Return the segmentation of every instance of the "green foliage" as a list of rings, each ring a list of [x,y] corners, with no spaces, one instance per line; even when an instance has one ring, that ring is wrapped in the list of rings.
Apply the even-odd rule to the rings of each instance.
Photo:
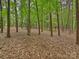
[[[53,15],[52,17],[54,18],[52,18],[53,22],[53,26],[56,26],[56,11],[58,8],[60,17],[61,17],[61,9],[60,11],[61,7],[60,0],[37,0],[38,6],[39,11],[38,9],[39,13],[39,16],[40,20],[44,19],[44,24],[49,24],[49,15],[48,15],[51,11]],[[27,0],[16,0],[17,2],[18,18],[19,22],[20,20],[20,25],[24,24],[25,26],[27,22]],[[31,7],[30,5],[31,11],[30,9],[31,15],[31,24],[32,26],[36,26],[37,20],[36,8],[35,4],[35,0],[31,0]],[[63,13],[62,17],[64,18],[62,18],[64,23],[64,27],[66,25],[67,21],[67,10],[65,9],[63,9],[62,15]],[[14,10],[15,4],[14,5],[14,0],[11,0],[10,4],[11,6],[10,5],[11,9],[11,16],[12,14],[11,18],[14,18],[14,12],[15,14]],[[6,8],[3,8],[3,9],[2,13],[5,18],[7,15],[7,6],[7,2],[6,2],[3,0],[3,7],[6,7]],[[74,5],[72,6],[75,7],[75,0],[73,0]],[[74,13],[75,9],[74,7],[73,10],[73,14],[75,14],[75,11]],[[11,21],[14,22],[14,20]],[[74,18],[75,20],[75,15]],[[65,13],[64,14],[64,12],[65,12]],[[75,21],[74,22],[75,24]],[[61,22],[60,21],[60,23],[61,23]],[[75,26],[75,25],[74,24],[74,26]]]

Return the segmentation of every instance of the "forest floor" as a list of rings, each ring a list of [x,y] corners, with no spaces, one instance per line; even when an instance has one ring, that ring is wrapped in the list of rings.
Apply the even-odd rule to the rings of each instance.
[[[75,37],[76,37],[75,33],[70,34],[67,32],[62,32],[60,37],[57,36],[57,32],[54,32],[54,36],[52,37],[50,36],[50,32],[48,31],[43,31],[45,32],[41,33],[41,36],[40,34],[39,36],[37,31],[39,30],[33,29],[32,28],[32,32],[31,36],[27,36],[27,32],[26,29],[19,29],[19,31],[20,32],[16,33],[14,28],[12,28],[11,31],[11,38],[6,38],[6,29],[3,31],[5,31],[2,35],[0,32],[0,59],[79,59],[79,45],[78,47],[75,43],[76,41]]]

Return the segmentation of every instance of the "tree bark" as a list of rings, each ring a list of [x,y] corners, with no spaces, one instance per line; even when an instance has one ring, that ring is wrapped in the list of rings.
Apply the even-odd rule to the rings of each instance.
[[[27,35],[30,35],[31,31],[31,25],[30,14],[30,0],[28,0],[28,14],[27,25]]]
[[[10,0],[8,0],[8,4],[7,13],[7,37],[10,38]]]
[[[51,12],[49,13],[50,19],[50,26],[51,36],[53,36],[53,32],[52,23],[52,13]]]
[[[77,30],[76,35],[77,33],[76,37],[77,35],[76,40],[76,44],[78,44],[79,46],[79,0],[76,0],[76,14],[77,26]]]
[[[60,36],[60,24],[59,19],[58,8],[57,10],[57,18],[58,30],[58,36]]]
[[[37,15],[38,23],[38,30],[39,34],[38,32],[39,36],[41,32],[40,31],[40,22],[38,10],[37,0],[35,0],[36,4]]]
[[[0,0],[0,9],[1,15],[0,13],[1,19],[1,24],[0,22],[1,26],[1,33],[3,33],[3,21],[2,10],[2,1]]]
[[[17,5],[16,0],[14,0],[15,6],[15,15],[16,27],[16,32],[18,32],[18,18],[17,9]]]
[[[73,20],[74,22],[73,15],[73,0],[72,1],[72,33],[74,29],[73,28]]]

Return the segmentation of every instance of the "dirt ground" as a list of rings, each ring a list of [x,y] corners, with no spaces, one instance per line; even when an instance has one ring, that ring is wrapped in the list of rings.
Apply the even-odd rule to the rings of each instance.
[[[54,36],[52,37],[50,36],[50,32],[48,31],[43,31],[45,32],[41,33],[41,36],[40,34],[39,36],[37,31],[39,30],[33,29],[32,28],[32,32],[31,36],[27,36],[27,34],[26,29],[19,29],[19,32],[17,33],[16,34],[15,29],[11,29],[11,38],[6,38],[6,30],[3,31],[5,31],[2,35],[0,32],[0,59],[79,59],[79,45],[78,47],[75,43],[76,41],[75,36],[76,38],[75,33],[70,34],[67,32],[62,32],[60,37],[57,36],[57,32],[54,32]]]

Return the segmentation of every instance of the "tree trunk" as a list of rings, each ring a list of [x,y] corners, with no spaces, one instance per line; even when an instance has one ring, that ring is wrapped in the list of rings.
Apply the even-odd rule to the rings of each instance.
[[[38,28],[39,34],[38,32],[39,36],[41,32],[40,31],[40,22],[38,10],[37,0],[35,0],[36,4],[37,15],[38,23]]]
[[[73,20],[74,22],[73,17],[73,0],[72,1],[72,33],[73,31]]]
[[[17,17],[18,19],[17,10],[17,5],[16,0],[14,0],[15,6],[15,15],[16,27],[16,32],[18,32],[18,20]]]
[[[7,37],[10,38],[10,0],[8,0],[8,4],[7,13]]]
[[[58,8],[57,10],[57,18],[58,30],[58,36],[60,36],[60,26],[59,19]]]
[[[0,0],[0,9],[1,15],[0,13],[1,17],[1,24],[0,22],[1,26],[1,33],[3,33],[3,22],[2,11],[2,1]]]
[[[49,15],[50,17],[50,26],[51,36],[53,36],[53,32],[52,23],[52,14],[51,11]]]
[[[76,14],[77,26],[77,32],[76,43],[77,44],[79,45],[79,0],[76,0]]]
[[[28,0],[28,14],[27,25],[27,35],[30,35],[31,31],[31,25],[30,14],[30,0]]]

